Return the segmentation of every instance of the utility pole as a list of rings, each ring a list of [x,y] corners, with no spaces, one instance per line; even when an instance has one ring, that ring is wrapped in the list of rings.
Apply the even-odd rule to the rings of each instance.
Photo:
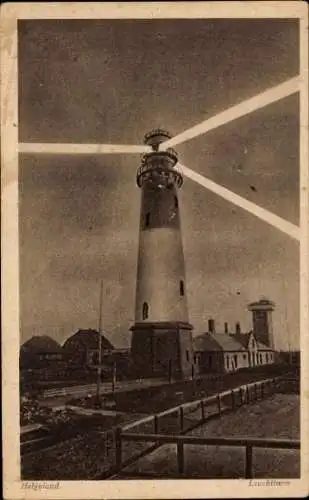
[[[285,322],[287,335],[288,353],[288,362],[290,367],[292,363],[292,354],[291,345],[290,330],[288,320],[287,301],[287,288],[285,279],[283,275],[282,273],[282,275],[284,292],[284,304]]]
[[[115,392],[116,384],[116,376],[117,378],[116,371],[116,362],[114,359],[113,363],[112,374],[112,390],[113,394]]]
[[[101,406],[100,394],[101,382],[102,360],[102,311],[103,289],[103,280],[101,280],[100,285],[100,293],[99,314],[99,324],[98,353],[98,357],[97,378],[96,399],[96,406]]]
[[[169,382],[171,385],[172,381],[172,359],[169,359],[168,366],[168,370]]]

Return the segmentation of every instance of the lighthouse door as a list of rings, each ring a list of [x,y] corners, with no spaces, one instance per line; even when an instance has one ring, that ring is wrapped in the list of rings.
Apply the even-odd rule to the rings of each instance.
[[[166,333],[162,332],[156,332],[154,336],[153,353],[153,368],[155,372],[165,375],[168,373],[169,365],[169,352],[168,339]]]

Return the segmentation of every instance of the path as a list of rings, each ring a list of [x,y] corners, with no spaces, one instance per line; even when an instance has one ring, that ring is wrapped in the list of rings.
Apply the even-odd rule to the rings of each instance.
[[[40,397],[38,401],[41,405],[52,407],[61,407],[69,399],[81,397],[90,394],[92,395],[96,393],[97,388],[97,384],[89,384],[87,385],[82,385],[65,387],[60,389],[49,389],[44,391],[44,397]],[[119,381],[116,383],[115,392],[119,393],[133,391],[137,389],[141,389],[147,387],[156,387],[168,382],[166,379],[140,379],[138,380],[133,380]],[[111,382],[106,382],[101,384],[100,393],[105,395],[112,394],[112,386]]]
[[[243,406],[233,413],[226,414],[191,431],[188,435],[208,437],[248,437],[294,439],[300,439],[300,398],[296,395],[276,394],[271,398],[258,402],[260,403]],[[244,449],[222,446],[197,446],[185,445],[185,469],[186,477],[210,479],[221,478],[237,478],[243,476],[244,466]],[[275,450],[261,448],[254,450],[254,477],[263,478],[298,478],[300,473],[300,455],[298,450]],[[170,477],[177,474],[176,445],[164,445],[149,455],[138,461],[121,473],[121,480],[133,476],[143,478],[158,475],[162,477]]]

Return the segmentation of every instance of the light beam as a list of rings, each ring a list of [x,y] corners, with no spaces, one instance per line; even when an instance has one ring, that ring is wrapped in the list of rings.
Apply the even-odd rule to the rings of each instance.
[[[299,91],[300,85],[300,77],[297,76],[277,86],[271,88],[251,98],[231,107],[224,111],[212,117],[177,135],[161,144],[160,149],[165,150],[170,147],[178,145],[198,136],[248,114],[286,97]]]
[[[251,202],[216,183],[197,173],[181,164],[178,164],[185,176],[190,179],[196,182],[207,189],[220,196],[224,199],[243,209],[293,238],[299,241],[300,239],[300,229],[299,227],[259,206]]]
[[[89,155],[104,154],[139,154],[146,153],[151,151],[151,147],[146,145],[124,145],[102,144],[76,144],[54,143],[19,143],[19,153],[49,154],[85,154]]]

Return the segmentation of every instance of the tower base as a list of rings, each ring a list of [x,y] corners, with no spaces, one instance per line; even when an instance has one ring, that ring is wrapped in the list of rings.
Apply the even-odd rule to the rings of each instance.
[[[193,326],[188,323],[182,322],[140,322],[131,327],[132,333],[131,352],[134,374],[138,377],[161,377],[178,379],[191,377],[194,372],[194,359],[192,339],[192,334]]]

